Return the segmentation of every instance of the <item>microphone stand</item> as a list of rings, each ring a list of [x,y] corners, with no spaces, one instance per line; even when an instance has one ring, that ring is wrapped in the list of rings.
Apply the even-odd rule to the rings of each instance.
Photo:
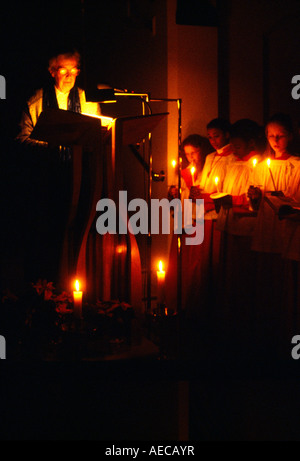
[[[150,102],[174,102],[177,104],[178,112],[178,197],[181,201],[181,182],[182,160],[181,152],[182,132],[182,99],[175,99],[161,98],[159,99],[150,99]],[[177,243],[177,313],[181,315],[182,309],[182,234],[179,233]]]

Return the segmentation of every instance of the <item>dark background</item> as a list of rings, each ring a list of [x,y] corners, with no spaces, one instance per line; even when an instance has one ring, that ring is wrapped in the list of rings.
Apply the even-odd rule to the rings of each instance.
[[[176,437],[176,422],[178,401],[177,386],[178,381],[190,382],[190,437],[194,440],[300,440],[299,410],[299,388],[297,363],[289,364],[272,363],[270,358],[270,368],[259,367],[249,368],[247,363],[197,363],[164,365],[153,363],[105,366],[99,365],[37,365],[0,363],[1,396],[0,400],[1,424],[0,438],[4,440],[35,439],[81,439],[120,440],[171,439]],[[121,37],[128,27],[127,2],[120,0],[90,2],[56,0],[49,2],[11,2],[1,5],[1,45],[0,72],[7,80],[7,99],[0,102],[2,230],[2,253],[7,257],[11,251],[16,255],[22,244],[22,202],[20,180],[25,170],[12,141],[17,131],[17,126],[22,107],[27,98],[48,78],[47,67],[48,57],[60,47],[76,46],[84,57],[83,68],[90,79],[122,88],[131,87],[130,60],[137,60],[144,44],[133,38],[139,27],[152,27],[147,21],[153,2],[144,1],[143,25],[138,18],[132,24],[132,52],[129,58]],[[178,4],[180,16],[177,20],[186,24],[191,20],[183,6],[189,4],[193,13],[196,3],[184,0]],[[207,21],[214,25],[217,19],[210,4]],[[132,6],[139,12],[138,2],[132,2]],[[226,80],[221,83],[226,94]],[[83,84],[85,72],[80,77]],[[146,89],[142,86],[135,91]]]

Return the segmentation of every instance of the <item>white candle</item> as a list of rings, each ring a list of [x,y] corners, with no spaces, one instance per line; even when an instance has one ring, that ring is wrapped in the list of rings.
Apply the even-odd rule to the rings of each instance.
[[[218,187],[219,181],[219,177],[215,177],[215,182],[217,189],[218,194],[219,192],[219,185]]]
[[[275,191],[277,191],[277,190],[274,179],[273,174],[271,168],[271,161],[270,157],[267,161],[267,163],[269,170],[273,185]]]
[[[78,280],[76,280],[75,285],[75,287],[76,291],[73,291],[74,307],[74,314],[76,318],[82,318],[82,299],[83,293],[84,292],[80,291],[80,285]]]
[[[159,269],[157,272],[157,295],[158,303],[161,304],[164,302],[164,295],[165,277],[166,273],[163,269],[163,265],[162,261],[160,261],[158,267],[159,265]]]

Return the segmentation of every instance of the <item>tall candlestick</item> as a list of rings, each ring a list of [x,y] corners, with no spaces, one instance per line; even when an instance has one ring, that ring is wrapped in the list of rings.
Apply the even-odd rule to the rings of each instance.
[[[159,263],[159,269],[157,272],[157,294],[158,304],[162,304],[164,301],[164,292],[165,280],[165,276],[166,272],[163,269],[163,264],[161,260]]]
[[[74,307],[74,314],[76,318],[82,318],[82,299],[83,293],[84,292],[80,291],[80,285],[78,280],[76,280],[75,285],[75,287],[76,291],[73,291]]]
[[[269,170],[273,185],[273,186],[275,190],[276,192],[277,190],[274,179],[273,174],[271,168],[271,159],[269,159],[268,158],[267,163]]]

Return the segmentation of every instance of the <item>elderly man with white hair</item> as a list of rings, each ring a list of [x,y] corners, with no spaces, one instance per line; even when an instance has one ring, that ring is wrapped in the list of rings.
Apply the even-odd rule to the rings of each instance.
[[[42,111],[48,108],[53,108],[66,110],[89,115],[100,115],[100,108],[98,103],[87,102],[84,91],[76,85],[76,79],[80,72],[80,54],[75,50],[69,52],[58,54],[52,57],[49,61],[49,71],[53,79],[51,84],[39,89],[28,101],[25,109],[22,114],[20,125],[20,131],[17,137],[17,141],[32,145],[37,144],[46,144],[34,140],[30,138],[32,132]]]

